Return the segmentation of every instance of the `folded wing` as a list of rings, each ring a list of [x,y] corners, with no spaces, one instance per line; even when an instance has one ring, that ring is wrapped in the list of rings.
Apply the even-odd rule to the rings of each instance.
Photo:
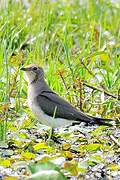
[[[65,119],[79,121],[88,122],[88,123],[93,121],[93,118],[88,116],[81,112],[77,111],[77,109],[75,108],[70,104],[62,98],[60,97],[55,93],[51,91],[43,91],[38,97],[37,95],[36,101],[37,103],[45,113],[46,114],[52,117],[59,118],[63,118]]]

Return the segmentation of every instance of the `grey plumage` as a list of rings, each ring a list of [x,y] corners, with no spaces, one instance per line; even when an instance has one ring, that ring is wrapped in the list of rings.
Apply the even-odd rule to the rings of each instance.
[[[89,122],[91,118],[91,120],[93,119],[84,114],[80,112],[79,112],[71,105],[63,99],[61,98],[55,93],[51,91],[52,92],[47,91],[43,91],[39,94],[40,95],[36,97],[36,101],[37,103],[46,114],[53,117],[54,116],[56,118],[64,118],[70,120],[80,121],[80,120],[85,122]]]
[[[53,118],[58,122],[62,124],[62,120],[65,120],[66,123],[65,124],[72,122],[78,123],[83,122],[89,123],[92,124],[99,124],[108,125],[107,121],[101,118],[98,118],[87,115],[80,111],[79,111],[69,103],[54,92],[52,91],[46,83],[44,79],[44,73],[42,68],[35,65],[31,65],[21,69],[26,72],[28,79],[28,103],[33,113],[35,114],[41,119],[45,119],[47,114],[48,123],[45,124],[50,125],[49,120],[50,122],[49,117]],[[44,120],[43,123],[47,122]],[[55,128],[57,125],[56,123]]]

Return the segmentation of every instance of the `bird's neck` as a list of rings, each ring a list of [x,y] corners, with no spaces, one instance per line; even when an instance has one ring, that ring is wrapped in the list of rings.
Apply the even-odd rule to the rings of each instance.
[[[33,85],[37,83],[38,85],[39,82],[43,82],[44,80],[44,76],[43,75],[39,76],[40,75],[36,74],[33,80],[29,82],[29,85],[32,85],[33,83]]]
[[[31,83],[29,83],[28,88],[28,95],[31,96],[31,94],[33,98],[33,94],[35,96],[37,96],[44,91],[48,91],[50,89],[45,81],[43,77],[39,77],[39,78],[35,80]]]

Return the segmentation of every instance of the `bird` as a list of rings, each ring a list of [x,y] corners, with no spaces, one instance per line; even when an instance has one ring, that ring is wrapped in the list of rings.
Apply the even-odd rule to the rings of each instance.
[[[25,73],[25,76],[28,83],[28,105],[33,114],[39,119],[40,123],[50,127],[52,128],[56,128],[69,126],[73,124],[79,124],[82,122],[92,125],[96,124],[101,125],[106,125],[111,126],[109,122],[112,120],[110,119],[106,119],[95,117],[88,115],[83,112],[78,110],[66,100],[65,99],[61,97],[49,87],[46,81],[44,76],[44,72],[43,68],[39,66],[34,64],[31,64],[21,68]]]

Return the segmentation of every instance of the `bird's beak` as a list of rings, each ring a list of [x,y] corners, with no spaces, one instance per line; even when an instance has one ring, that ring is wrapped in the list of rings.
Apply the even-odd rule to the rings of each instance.
[[[26,71],[26,68],[22,67],[22,68],[19,69],[25,71]]]
[[[27,71],[31,71],[31,68],[29,67],[25,67],[27,68],[23,67],[21,68],[20,69],[20,70]]]

